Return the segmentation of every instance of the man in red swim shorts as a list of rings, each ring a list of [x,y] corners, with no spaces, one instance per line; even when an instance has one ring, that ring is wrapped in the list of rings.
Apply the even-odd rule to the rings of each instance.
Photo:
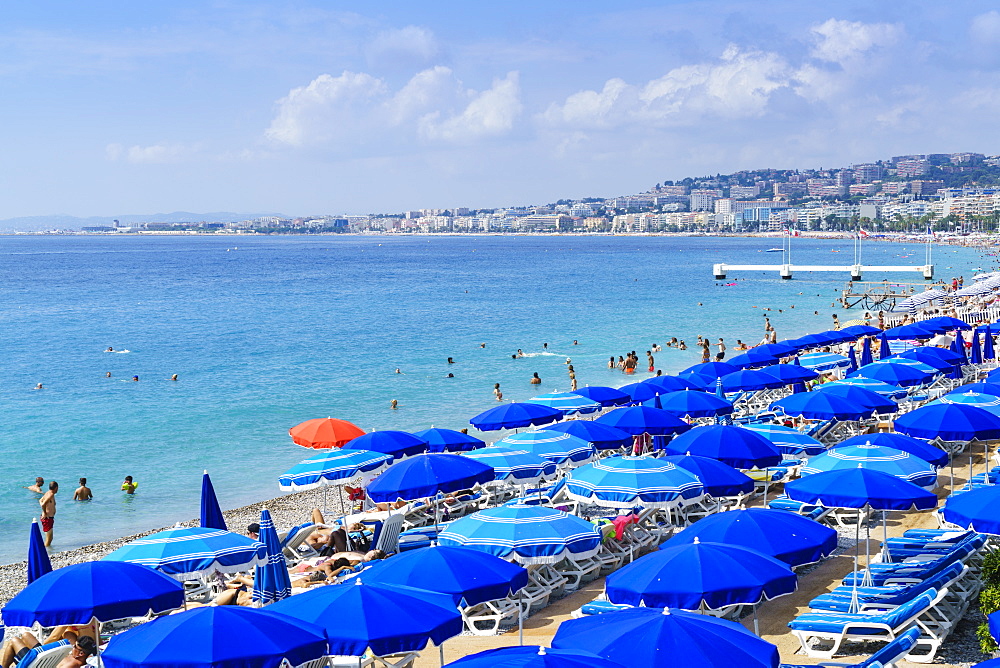
[[[41,518],[40,522],[42,531],[45,535],[45,546],[50,548],[53,538],[53,529],[54,519],[56,512],[56,501],[55,496],[58,491],[58,484],[55,480],[49,483],[49,488],[38,501],[41,507]]]

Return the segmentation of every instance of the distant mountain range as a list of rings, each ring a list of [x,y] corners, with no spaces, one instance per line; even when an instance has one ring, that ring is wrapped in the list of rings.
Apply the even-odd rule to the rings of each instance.
[[[141,215],[99,216],[82,218],[68,215],[51,215],[20,217],[0,219],[0,232],[23,231],[66,230],[79,230],[83,227],[113,225],[115,220],[125,226],[146,222],[231,222],[252,219],[267,216],[288,217],[277,213],[244,213],[222,212],[195,213],[178,211],[178,212]]]

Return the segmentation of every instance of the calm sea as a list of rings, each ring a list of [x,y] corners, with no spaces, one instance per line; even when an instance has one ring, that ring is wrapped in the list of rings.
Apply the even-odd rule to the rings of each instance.
[[[656,356],[658,366],[672,373],[699,361],[693,342],[698,335],[757,343],[762,338],[765,306],[781,338],[830,328],[832,304],[847,280],[840,274],[801,275],[783,282],[774,274],[735,274],[735,286],[712,280],[714,262],[779,262],[781,255],[762,252],[780,241],[772,239],[593,237],[61,237],[0,237],[0,310],[3,377],[0,381],[0,443],[4,458],[0,500],[0,563],[24,558],[28,522],[38,514],[36,495],[22,489],[38,475],[61,482],[55,548],[64,549],[197,516],[201,470],[210,470],[224,508],[278,495],[276,475],[311,453],[290,443],[288,428],[309,418],[331,416],[349,419],[365,429],[463,427],[471,416],[494,405],[493,383],[500,382],[505,399],[522,400],[538,392],[568,390],[566,357],[572,358],[580,384],[625,384],[624,376],[607,368],[608,357],[636,349],[642,359],[650,346],[676,335],[692,347],[686,352],[668,349]],[[795,262],[850,264],[852,242],[795,240]],[[922,246],[866,243],[865,263],[921,264]],[[938,276],[966,275],[985,260],[974,250],[937,249]],[[87,476],[96,500],[73,504],[70,497],[79,477]],[[135,497],[117,491],[125,474],[140,482]],[[539,388],[527,383],[534,371],[544,380]],[[528,357],[510,359],[520,347]]]

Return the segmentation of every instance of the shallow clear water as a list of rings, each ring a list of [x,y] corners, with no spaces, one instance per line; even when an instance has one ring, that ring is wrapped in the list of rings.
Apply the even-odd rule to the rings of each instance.
[[[848,279],[842,274],[801,275],[783,282],[774,274],[736,274],[734,287],[712,280],[713,262],[779,263],[781,255],[760,252],[777,244],[775,239],[600,237],[22,237],[0,237],[0,343],[3,377],[0,381],[0,438],[5,472],[0,490],[0,563],[23,558],[29,520],[38,514],[36,496],[21,488],[38,475],[61,482],[54,548],[64,549],[197,516],[201,471],[209,468],[223,507],[233,507],[278,494],[276,475],[311,453],[290,443],[287,428],[312,417],[334,416],[352,420],[364,429],[466,427],[471,416],[494,405],[493,383],[500,382],[506,400],[521,400],[540,392],[570,389],[564,361],[571,356],[580,386],[631,382],[606,366],[608,357],[635,350],[640,354],[673,336],[687,340],[689,351],[666,349],[656,356],[657,366],[673,373],[700,360],[693,344],[698,335],[757,343],[762,338],[765,306],[780,338],[831,328],[831,304]],[[795,240],[795,263],[850,264],[851,242]],[[866,243],[865,263],[922,264],[922,246]],[[938,276],[966,275],[986,261],[974,250],[938,248]],[[87,505],[70,501],[78,477],[86,476],[97,498]],[[118,491],[123,476],[131,474],[140,482],[133,498]],[[544,383],[532,387],[527,381],[536,370]],[[518,347],[529,357],[511,360]],[[914,282],[916,274],[890,277]],[[839,311],[842,322],[857,315]],[[109,346],[128,353],[104,353]]]

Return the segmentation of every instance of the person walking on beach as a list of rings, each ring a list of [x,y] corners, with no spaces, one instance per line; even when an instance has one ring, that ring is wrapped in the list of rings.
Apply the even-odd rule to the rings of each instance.
[[[126,492],[127,494],[131,495],[135,493],[137,487],[137,483],[133,482],[133,477],[129,475],[130,476],[126,476],[121,486],[121,490]]]
[[[56,500],[55,496],[58,491],[58,483],[55,481],[51,481],[48,489],[39,500],[39,504],[41,508],[41,514],[40,523],[42,531],[45,535],[45,548],[50,547],[53,539],[53,530],[54,520],[56,513]]]
[[[79,487],[74,491],[73,500],[76,501],[87,501],[92,500],[93,496],[92,492],[89,487],[87,487],[87,478],[79,478]]]
[[[24,488],[36,493],[44,493],[44,478],[40,477],[36,477],[34,485],[24,487]]]

